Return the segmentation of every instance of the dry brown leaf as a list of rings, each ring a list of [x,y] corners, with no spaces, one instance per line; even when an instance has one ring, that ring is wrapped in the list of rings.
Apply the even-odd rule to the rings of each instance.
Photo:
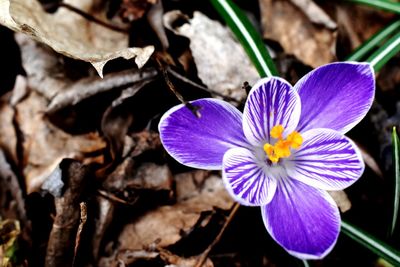
[[[13,125],[14,111],[12,107],[3,99],[0,100],[0,122],[1,120],[0,127],[0,146],[14,162],[14,163],[18,163],[17,150],[17,137],[15,129]]]
[[[337,28],[337,26],[335,22],[325,13],[323,9],[322,9],[312,0],[291,0],[291,2],[304,12],[303,13],[313,22],[313,23],[322,25],[328,28],[333,30]]]
[[[97,133],[92,133],[81,135],[72,136],[55,127],[44,118],[44,113],[48,104],[45,98],[32,91],[28,97],[16,105],[17,121],[21,132],[24,138],[23,145],[24,168],[23,172],[26,180],[27,192],[29,193],[38,189],[44,181],[53,171],[63,158],[72,158],[80,160],[85,159],[86,163],[98,159],[85,157],[85,154],[93,152],[105,148],[106,144]]]
[[[164,249],[160,249],[160,257],[166,262],[171,264],[167,266],[174,267],[193,267],[197,266],[198,262],[198,257],[194,256],[195,257],[186,258],[180,257],[176,255],[175,255],[168,251]],[[208,257],[205,262],[200,266],[204,267],[214,267],[214,265],[211,260]]]
[[[174,23],[177,19],[181,19],[185,16],[178,11],[172,11],[164,14],[164,25],[175,33],[186,37],[190,39],[190,47],[196,66],[199,78],[211,89],[219,93],[233,98],[239,101],[244,100],[246,93],[242,88],[243,83],[247,80],[250,84],[254,84],[259,78],[256,69],[250,61],[243,48],[234,38],[229,29],[223,26],[218,22],[210,19],[200,12],[194,12],[194,17],[180,27],[175,28]]]
[[[120,57],[127,59],[135,58],[135,61],[139,68],[145,64],[155,49],[152,45],[142,48],[132,47],[127,49],[128,41],[128,35],[124,33],[120,33],[87,21],[80,16],[65,9],[61,9],[54,14],[49,14],[44,11],[38,1],[34,0],[0,0],[0,24],[1,24],[17,32],[21,32],[27,34],[40,42],[47,44],[56,51],[66,56],[73,58],[90,62],[101,76],[104,65],[110,60]],[[92,0],[70,0],[65,2],[74,6],[90,14],[93,14],[98,17],[104,17],[104,13],[97,11],[98,1]]]
[[[338,191],[328,191],[328,192],[334,200],[342,213],[343,213],[351,209],[351,203],[346,193],[342,190]]]
[[[186,197],[181,197],[177,204],[170,206],[163,206],[147,213],[131,224],[127,224],[121,233],[119,239],[120,245],[120,249],[139,250],[149,246],[157,241],[159,247],[165,247],[175,243],[181,239],[181,233],[190,231],[200,218],[201,212],[206,211],[211,211],[216,207],[226,210],[230,209],[233,205],[233,201],[224,187],[221,178],[216,176],[210,176],[204,180],[194,188],[187,186],[186,187],[192,194],[186,193]],[[184,173],[176,177],[177,187],[183,187],[179,183],[186,184],[195,183],[193,173]]]
[[[286,53],[294,55],[306,64],[315,67],[332,62],[335,58],[336,32],[319,25],[314,25],[312,21],[300,10],[288,0],[279,0],[275,1],[269,0],[260,0],[260,8],[262,19],[263,33],[264,37],[278,41],[284,49]]]

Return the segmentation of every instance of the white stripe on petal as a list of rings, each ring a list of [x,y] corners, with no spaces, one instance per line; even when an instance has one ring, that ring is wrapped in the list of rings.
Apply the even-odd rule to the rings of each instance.
[[[200,99],[190,103],[195,106],[199,106],[201,117],[197,118],[186,106],[180,105],[173,108],[164,114],[160,121],[159,126],[160,138],[166,150],[174,159],[183,164],[191,167],[203,169],[218,170],[222,169],[222,162],[223,156],[228,149],[235,147],[244,147],[248,146],[247,140],[244,136],[241,125],[242,115],[235,107],[228,103],[221,100],[213,99]]]
[[[224,156],[223,163],[223,180],[226,187],[233,198],[243,205],[254,206],[264,205],[270,202],[276,189],[277,181],[274,177],[270,177],[266,172],[266,166],[262,166],[262,164],[258,162],[253,153],[253,152],[245,148],[234,148],[229,150]]]
[[[300,113],[301,107],[300,98],[291,85],[284,80],[276,77],[262,79],[255,84],[249,94],[248,100],[245,105],[243,116],[243,127],[244,133],[249,142],[254,145],[262,145],[267,142],[270,143],[270,132],[272,128],[277,125],[281,125],[285,128],[284,135],[288,134],[295,130],[300,117]]]
[[[289,163],[290,167],[287,168],[289,176],[293,178],[315,187],[326,190],[341,190],[349,186],[353,183],[360,177],[364,170],[364,163],[361,155],[355,144],[349,139],[342,134],[336,131],[328,129],[313,129],[302,134],[304,142],[299,150],[294,153]]]
[[[288,178],[279,183],[273,200],[267,205],[261,208],[263,220],[267,230],[273,238],[277,242],[292,255],[304,259],[319,259],[325,257],[333,248],[338,238],[340,227],[340,216],[339,211],[335,203],[328,193],[322,190],[317,189],[300,182]]]

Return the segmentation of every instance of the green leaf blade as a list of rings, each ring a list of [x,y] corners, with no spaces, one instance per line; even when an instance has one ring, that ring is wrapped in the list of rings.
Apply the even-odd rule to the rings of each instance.
[[[393,235],[394,232],[397,224],[399,208],[400,196],[400,143],[396,128],[397,127],[393,127],[392,135],[393,155],[394,180],[393,195],[393,204],[392,221],[390,231],[390,235]]]
[[[387,11],[395,13],[400,14],[400,5],[397,3],[392,1],[386,0],[347,0],[345,1],[349,2],[366,5],[371,7],[376,8]]]
[[[348,62],[349,61],[360,61],[369,53],[376,47],[389,37],[394,33],[399,31],[400,29],[400,20],[397,20],[391,24],[376,33],[361,45],[347,57]]]
[[[243,12],[230,0],[210,0],[214,7],[222,17],[240,42],[259,73],[262,77],[278,76],[278,72],[261,38],[251,23]]]
[[[398,33],[389,39],[386,43],[370,56],[367,60],[373,67],[376,72],[380,70],[388,61],[400,51],[400,32],[398,32]]]
[[[396,250],[390,246],[362,230],[345,221],[342,221],[341,230],[342,232],[355,241],[368,249],[384,259],[395,266],[400,266],[400,252]]]

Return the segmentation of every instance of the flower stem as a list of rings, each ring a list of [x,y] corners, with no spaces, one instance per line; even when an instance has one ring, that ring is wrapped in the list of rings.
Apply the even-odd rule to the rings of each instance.
[[[261,77],[265,77],[278,76],[278,72],[272,60],[262,39],[244,13],[230,0],[210,0],[212,4],[219,14],[223,17],[225,21],[242,45],[255,66]]]

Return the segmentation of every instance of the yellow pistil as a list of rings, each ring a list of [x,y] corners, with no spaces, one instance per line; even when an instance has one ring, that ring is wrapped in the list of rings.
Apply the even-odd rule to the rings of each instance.
[[[270,136],[275,139],[279,139],[272,145],[268,143],[264,144],[263,148],[268,157],[270,161],[274,163],[278,162],[280,158],[288,158],[291,154],[291,149],[298,149],[301,145],[303,141],[302,137],[299,133],[295,131],[288,135],[284,140],[282,136],[285,128],[281,125],[277,125],[272,128],[270,132]]]

